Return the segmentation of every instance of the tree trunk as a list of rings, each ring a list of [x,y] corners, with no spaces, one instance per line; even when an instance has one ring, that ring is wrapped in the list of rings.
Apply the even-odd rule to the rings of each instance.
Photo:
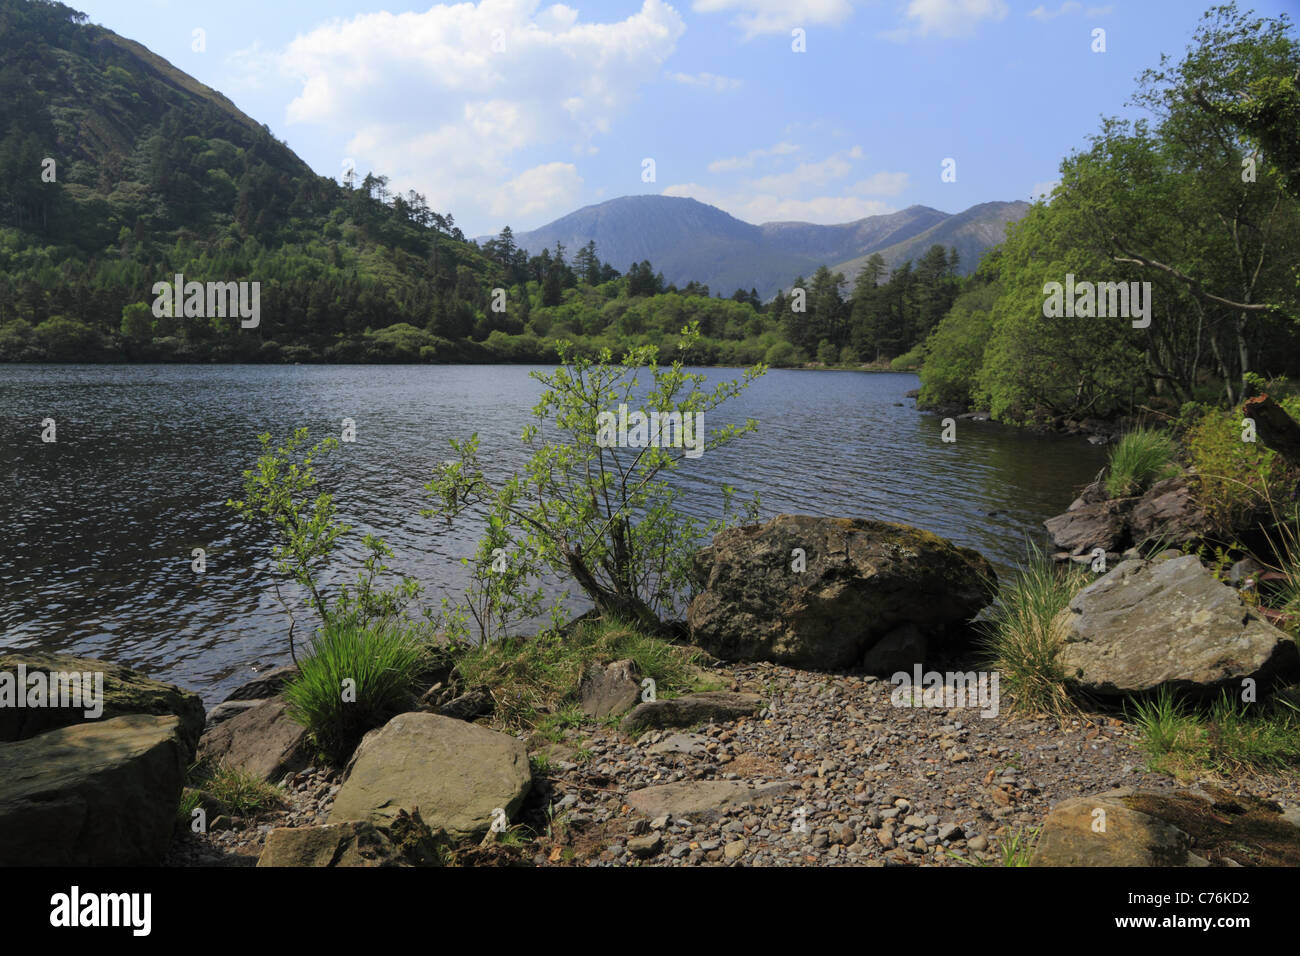
[[[1244,414],[1255,421],[1257,437],[1268,447],[1277,453],[1292,467],[1300,467],[1300,424],[1266,394],[1245,401],[1242,407]]]

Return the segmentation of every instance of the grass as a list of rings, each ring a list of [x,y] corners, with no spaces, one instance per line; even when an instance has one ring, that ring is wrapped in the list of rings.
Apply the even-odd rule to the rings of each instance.
[[[191,772],[191,783],[197,789],[181,804],[187,818],[194,808],[198,806],[206,793],[215,802],[228,808],[235,815],[246,817],[280,806],[283,802],[282,792],[278,788],[251,774],[221,765],[214,766],[201,764]]]
[[[1066,689],[1064,669],[1059,661],[1061,637],[1053,622],[1070,600],[1088,581],[1088,571],[1073,565],[1058,567],[1035,546],[1031,544],[1027,563],[1021,567],[1015,581],[1001,585],[998,598],[985,623],[984,648],[991,668],[999,673],[999,686],[1009,694],[1013,710],[1025,713],[1046,713],[1059,718],[1078,711]]]
[[[283,689],[290,717],[308,729],[322,757],[335,765],[345,762],[367,731],[380,726],[413,704],[413,685],[425,659],[424,647],[403,630],[383,626],[363,628],[349,625],[327,628],[313,640],[309,654],[300,661],[300,675]]]
[[[1105,484],[1108,495],[1113,499],[1140,494],[1157,481],[1176,473],[1178,469],[1175,461],[1176,447],[1171,434],[1157,430],[1140,428],[1125,434],[1111,451]]]
[[[466,649],[456,664],[461,679],[468,685],[482,684],[492,688],[497,702],[494,720],[502,727],[513,732],[526,731],[557,743],[568,729],[595,722],[581,711],[577,694],[583,676],[593,664],[631,658],[644,676],[655,679],[657,697],[670,698],[698,688],[694,667],[700,653],[691,648],[674,645],[619,622],[598,620],[585,622],[567,636],[548,631],[531,638],[511,638]]]
[[[1226,691],[1209,705],[1194,707],[1181,702],[1164,686],[1154,698],[1136,702],[1134,721],[1140,733],[1139,745],[1146,755],[1149,768],[1183,780],[1208,774],[1228,776],[1250,773],[1294,772],[1300,764],[1300,712],[1282,702],[1257,707],[1235,700]]]
[[[1040,828],[1018,829],[999,840],[998,849],[1001,856],[1001,866],[1006,867],[1027,867],[1033,853],[1038,834]]]

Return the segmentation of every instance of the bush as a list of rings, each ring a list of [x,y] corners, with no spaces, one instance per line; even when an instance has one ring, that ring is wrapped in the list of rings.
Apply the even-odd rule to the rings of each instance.
[[[802,359],[794,345],[786,341],[781,341],[774,344],[768,349],[765,359],[765,364],[775,367],[787,367],[802,364]]]
[[[824,341],[818,346],[817,353],[817,360],[821,365],[832,366],[837,363],[839,355],[839,351],[832,342]]]
[[[290,717],[309,730],[323,758],[338,765],[346,761],[367,731],[379,727],[414,704],[413,689],[425,657],[423,647],[406,632],[388,625],[365,627],[345,624],[328,626],[313,640],[310,652],[299,664],[300,675],[283,689]]]
[[[36,338],[50,360],[71,362],[84,361],[95,356],[100,346],[98,333],[77,320],[61,316],[53,316],[40,323],[34,330]]]
[[[998,296],[997,287],[990,284],[959,296],[952,308],[924,343],[924,360],[920,371],[921,387],[918,402],[924,407],[953,403],[968,406],[973,403],[986,343],[991,335],[993,322],[991,310]]]
[[[998,599],[985,624],[984,646],[992,668],[1000,673],[1000,681],[1011,695],[1013,707],[1018,711],[1062,715],[1074,709],[1065,686],[1065,671],[1058,660],[1062,639],[1053,622],[1087,581],[1087,571],[1071,564],[1060,569],[1036,547],[1031,546],[1028,562],[1020,570],[1014,583],[1001,585]]]
[[[1105,484],[1108,495],[1113,498],[1126,497],[1142,493],[1156,481],[1176,473],[1178,469],[1174,460],[1176,451],[1172,436],[1167,433],[1151,429],[1137,429],[1124,435],[1111,451]]]
[[[1198,415],[1189,415],[1191,422],[1182,438],[1188,463],[1195,473],[1200,503],[1222,530],[1242,528],[1268,509],[1269,498],[1288,500],[1297,486],[1297,473],[1263,443],[1243,441],[1242,417],[1239,411],[1201,408]],[[1294,400],[1289,399],[1282,402],[1283,407],[1294,416],[1300,413]]]
[[[890,361],[890,368],[895,371],[912,371],[918,369],[922,363],[924,348],[922,344],[918,344],[907,352]]]

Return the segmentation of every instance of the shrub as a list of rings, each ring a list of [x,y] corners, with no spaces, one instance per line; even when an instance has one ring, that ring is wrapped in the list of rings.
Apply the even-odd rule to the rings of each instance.
[[[924,348],[923,344],[919,344],[891,361],[890,368],[895,371],[910,371],[918,369],[922,363]]]
[[[290,717],[310,731],[313,741],[325,759],[338,764],[346,761],[365,733],[413,706],[413,686],[424,660],[424,648],[405,631],[389,625],[367,627],[345,624],[326,627],[312,642],[310,653],[299,663],[300,674],[283,689]]]
[[[1061,637],[1053,622],[1087,581],[1087,572],[1074,564],[1059,568],[1035,546],[1031,546],[1028,560],[1012,584],[1004,584],[985,624],[984,646],[992,668],[1000,673],[1000,689],[1005,686],[1016,710],[1062,715],[1075,710],[1065,686],[1065,672],[1059,661]]]
[[[1149,429],[1137,429],[1124,435],[1111,451],[1106,479],[1106,490],[1111,498],[1125,497],[1142,493],[1154,482],[1177,472],[1175,461],[1175,445],[1171,435],[1165,432]]]
[[[1242,441],[1242,418],[1238,410],[1206,409],[1189,426],[1183,439],[1187,460],[1195,474],[1200,502],[1212,519],[1223,529],[1241,528],[1265,509],[1270,495],[1275,498],[1287,498],[1296,486],[1296,474],[1282,459],[1260,442]]]
[[[772,345],[767,351],[765,361],[767,365],[775,367],[787,367],[802,364],[801,357],[794,345],[785,341],[781,341]]]

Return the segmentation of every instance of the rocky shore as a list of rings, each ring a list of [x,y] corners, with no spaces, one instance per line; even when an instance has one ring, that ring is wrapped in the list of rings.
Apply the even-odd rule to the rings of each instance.
[[[345,766],[325,767],[281,695],[293,668],[260,674],[209,713],[200,738],[196,695],[99,662],[25,654],[0,658],[0,669],[107,670],[107,710],[92,722],[73,710],[45,712],[37,724],[0,723],[0,860],[83,865],[119,863],[187,866],[518,865],[660,866],[913,865],[1300,865],[1300,790],[1294,770],[1178,780],[1151,770],[1124,702],[1165,687],[1206,694],[1251,683],[1264,698],[1298,676],[1295,640],[1254,613],[1236,589],[1217,580],[1193,555],[1129,553],[1079,592],[1053,624],[1065,641],[1068,679],[1084,704],[1069,716],[1014,712],[987,671],[970,622],[997,593],[991,569],[981,556],[919,529],[863,520],[780,516],[767,524],[725,532],[697,555],[687,635],[696,646],[696,692],[656,699],[632,660],[597,661],[574,692],[582,714],[551,740],[502,725],[495,688],[459,684],[451,662],[424,675],[417,706],[369,732]],[[196,762],[230,770],[257,793],[225,795],[186,775]]]

